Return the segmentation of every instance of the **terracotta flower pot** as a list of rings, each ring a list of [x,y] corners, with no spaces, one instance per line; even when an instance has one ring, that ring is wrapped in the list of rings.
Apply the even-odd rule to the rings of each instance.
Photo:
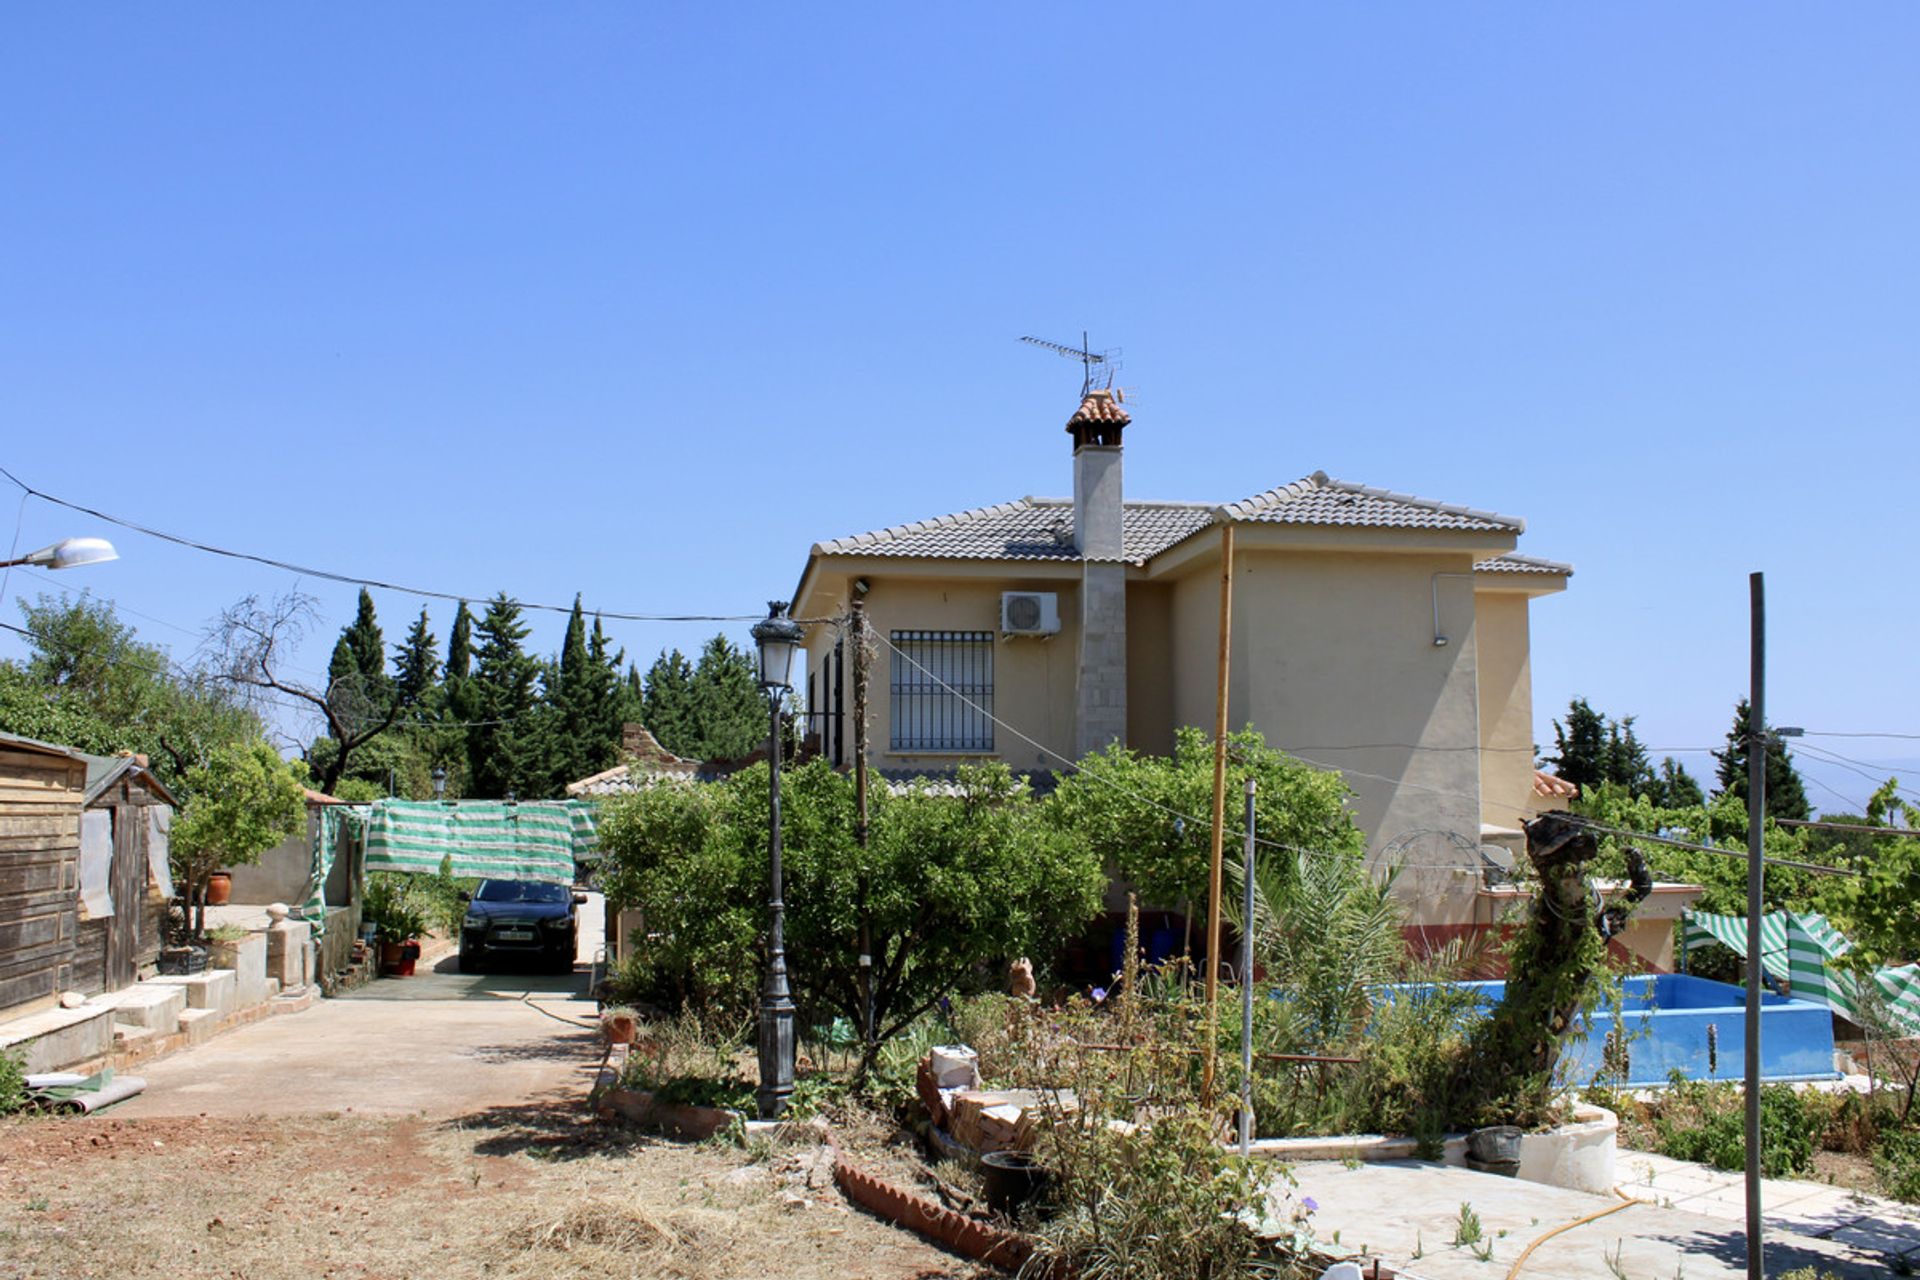
[[[607,1042],[614,1045],[632,1043],[638,1031],[638,1019],[634,1014],[623,1012],[609,1012],[602,1015],[601,1022],[601,1034]]]
[[[216,872],[211,875],[208,882],[206,896],[206,905],[215,906],[225,905],[229,902],[231,893],[231,878],[228,872]]]

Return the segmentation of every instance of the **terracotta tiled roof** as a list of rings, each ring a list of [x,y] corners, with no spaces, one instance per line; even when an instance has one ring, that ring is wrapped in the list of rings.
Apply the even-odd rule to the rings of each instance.
[[[1476,562],[1473,567],[1478,572],[1506,574],[1564,575],[1569,577],[1575,572],[1572,565],[1517,553],[1508,553],[1498,557]]]
[[[1319,470],[1304,479],[1221,507],[1223,517],[1241,521],[1331,526],[1426,529],[1475,532],[1524,532],[1524,520],[1331,478]]]
[[[864,554],[921,558],[1012,560],[1079,560],[1073,541],[1073,508],[1071,500],[1031,497],[820,543],[813,552],[824,555]],[[1210,523],[1212,509],[1200,503],[1125,502],[1123,520],[1123,558],[1138,565]]]
[[[1576,784],[1549,773],[1536,769],[1533,773],[1533,791],[1536,796],[1552,799],[1573,798],[1579,796],[1579,789]]]
[[[1124,504],[1123,559],[1139,565],[1211,524],[1227,520],[1341,527],[1406,528],[1464,532],[1522,532],[1523,520],[1332,479],[1320,471],[1301,480],[1227,505],[1129,501]],[[1076,560],[1080,556],[1072,541],[1073,508],[1068,499],[1029,497],[819,543],[812,549],[818,555],[871,555],[919,558],[1002,560]],[[1506,556],[1495,572],[1570,572],[1565,567],[1544,568],[1553,562]]]
[[[1081,423],[1110,423],[1124,426],[1130,423],[1130,416],[1121,405],[1118,396],[1110,390],[1092,390],[1083,400],[1068,424],[1068,430]]]

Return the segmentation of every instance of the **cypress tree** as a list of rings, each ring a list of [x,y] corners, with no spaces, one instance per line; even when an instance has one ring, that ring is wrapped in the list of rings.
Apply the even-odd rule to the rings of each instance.
[[[373,600],[368,590],[361,588],[355,620],[345,628],[335,649],[329,673],[337,681],[345,671],[345,663],[350,662],[352,671],[361,676],[362,686],[371,700],[378,701],[392,689],[386,669],[386,649],[382,632],[378,624]]]
[[[1774,818],[1804,820],[1811,812],[1804,788],[1785,746],[1779,738],[1769,735],[1764,760],[1767,815]],[[1727,736],[1727,748],[1712,754],[1718,763],[1717,776],[1723,794],[1730,793],[1744,801],[1748,795],[1749,745],[1753,730],[1749,700],[1743,698],[1737,703],[1733,726]]]
[[[470,675],[473,652],[472,648],[473,618],[466,601],[460,601],[451,627],[448,654],[444,669],[444,680],[450,685],[455,681],[467,679]]]

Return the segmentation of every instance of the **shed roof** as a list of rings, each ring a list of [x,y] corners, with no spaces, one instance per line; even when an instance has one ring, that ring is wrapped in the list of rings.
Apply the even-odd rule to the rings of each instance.
[[[178,808],[178,801],[152,771],[145,757],[130,753],[102,756],[82,753],[87,765],[86,800],[90,804],[99,798],[117,781],[130,774],[139,774],[145,785],[169,805]]]
[[[18,749],[47,754],[75,761],[86,762],[88,757],[74,748],[10,733],[0,732],[0,744]]]

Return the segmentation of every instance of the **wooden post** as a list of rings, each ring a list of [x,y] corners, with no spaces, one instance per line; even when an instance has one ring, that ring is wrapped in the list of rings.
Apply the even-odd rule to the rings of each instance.
[[[1215,1076],[1218,1022],[1218,981],[1228,714],[1234,526],[1231,522],[1222,525],[1222,557],[1216,702],[1211,841],[1208,892],[1208,929],[1206,953],[1208,968],[1206,976],[1207,1030],[1202,1087],[1203,1104],[1211,1104]]]

